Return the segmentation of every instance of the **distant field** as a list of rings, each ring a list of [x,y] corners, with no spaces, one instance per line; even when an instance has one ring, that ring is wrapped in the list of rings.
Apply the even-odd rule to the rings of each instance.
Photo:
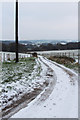
[[[57,56],[67,56],[67,57],[75,58],[77,61],[79,56],[80,57],[80,50],[33,51],[33,52],[37,52],[39,55],[42,55],[46,57],[55,56],[57,55]],[[9,57],[9,56],[6,55],[10,55],[10,59],[12,59],[13,60],[15,58],[15,53],[12,53],[12,52],[0,52],[0,60],[4,61],[4,59],[7,60],[7,57]],[[23,57],[30,57],[30,55],[28,54],[19,53],[19,58],[23,58]],[[5,53],[5,56],[4,56]],[[7,57],[6,56],[7,56]]]
[[[78,59],[79,54],[80,56],[79,50],[57,50],[55,51],[42,51],[38,52],[38,54],[48,56],[48,57],[52,55],[53,56],[58,55],[56,56],[61,56],[59,55],[63,56],[64,55],[68,57],[73,57],[71,58],[75,57],[73,58]]]

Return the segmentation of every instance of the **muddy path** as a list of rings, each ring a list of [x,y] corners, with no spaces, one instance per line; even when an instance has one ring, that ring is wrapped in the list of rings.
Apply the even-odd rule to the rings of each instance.
[[[39,98],[36,103],[37,105],[42,103],[46,101],[45,100],[49,97],[53,90],[56,84],[57,80],[56,74],[55,73],[53,69],[49,67],[49,65],[42,61],[42,60],[39,56],[40,61],[44,63],[48,68],[49,73],[47,73],[45,74],[49,77],[48,78],[50,81],[48,85],[41,94]],[[52,74],[51,75],[51,73],[52,73]]]
[[[54,78],[54,81],[53,80],[50,82],[50,84],[49,84],[49,88],[47,87],[45,90],[41,95],[37,101],[37,102],[35,102],[36,105],[38,105],[45,101],[49,96],[53,90],[56,84],[57,81],[57,77],[55,73],[54,68],[52,69],[49,64],[44,61],[45,60],[50,63],[53,64],[59,68],[61,68],[66,74],[69,75],[70,81],[69,81],[71,85],[75,85],[75,80],[77,80],[78,78],[76,73],[74,73],[66,68],[66,67],[61,66],[55,62],[52,61],[47,59],[47,58],[43,57],[43,59],[41,59],[41,57],[39,57],[40,61],[43,62],[50,70],[53,71],[54,74],[53,76],[54,76],[53,78]],[[45,59],[43,60],[43,59]],[[50,75],[49,76],[50,76]]]

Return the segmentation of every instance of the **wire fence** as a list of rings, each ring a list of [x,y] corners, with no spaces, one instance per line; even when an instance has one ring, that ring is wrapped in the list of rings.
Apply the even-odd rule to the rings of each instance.
[[[11,60],[15,60],[16,58],[16,54],[15,53],[7,52],[4,52],[0,53],[0,61],[5,62]],[[19,58],[24,58],[31,57],[31,54],[27,54],[19,53]]]
[[[80,54],[79,50],[61,50],[59,51],[37,51],[37,54],[40,55],[47,57],[54,56],[64,56],[72,58],[77,60],[77,62],[78,60],[80,64]],[[12,60],[16,59],[16,54],[11,52],[0,52],[0,61],[4,62],[5,61]],[[21,53],[19,53],[19,58],[23,58],[30,57],[33,55],[31,53],[27,54]]]
[[[59,50],[55,51],[46,51],[38,52],[39,55],[42,55],[46,57],[55,56],[59,56],[57,57],[61,56],[64,56],[72,58],[80,61],[79,57],[80,59],[80,54],[79,50]]]

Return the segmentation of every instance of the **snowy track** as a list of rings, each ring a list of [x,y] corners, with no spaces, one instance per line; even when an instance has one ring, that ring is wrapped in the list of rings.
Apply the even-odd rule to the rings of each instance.
[[[40,59],[46,64],[54,71],[57,78],[57,81],[54,88],[53,89],[52,93],[50,95],[46,100],[47,101],[42,102],[40,99],[42,94],[39,94],[38,97],[29,104],[28,107],[25,108],[19,111],[19,112],[12,116],[12,118],[78,118],[78,75],[72,71],[64,67],[63,66],[56,63],[48,60],[40,56]]]

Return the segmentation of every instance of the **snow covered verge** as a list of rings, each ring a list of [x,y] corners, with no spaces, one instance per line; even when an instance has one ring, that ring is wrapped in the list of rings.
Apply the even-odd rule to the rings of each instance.
[[[3,64],[8,66],[4,67],[6,66],[3,66],[2,73],[3,73],[2,78],[3,78],[1,82],[2,84],[2,93],[1,97],[2,101],[1,103],[2,115],[3,118],[8,118],[18,111],[22,108],[26,107],[28,103],[35,99],[38,94],[39,94],[46,89],[47,95],[45,92],[45,100],[49,96],[52,91],[56,81],[56,77],[54,71],[47,65],[42,62],[40,58],[36,58],[35,62],[33,64],[31,63],[25,63],[24,58],[23,61],[18,63],[20,65],[14,65],[14,63],[13,63],[9,65],[9,63]],[[34,69],[31,69],[31,67],[34,67]],[[47,89],[45,88],[49,88],[49,90]],[[29,59],[31,58],[26,58]]]
[[[67,68],[62,65],[60,65],[56,63],[44,58],[45,57],[40,56],[40,59],[46,64],[54,71],[57,78],[57,81],[54,87],[54,88],[51,93],[50,96],[49,95],[45,101],[42,99],[45,99],[45,95],[42,93],[39,94],[33,101],[29,103],[27,107],[21,110],[11,117],[12,118],[78,118],[78,75],[74,72],[68,68]],[[46,92],[46,89],[45,90]]]

